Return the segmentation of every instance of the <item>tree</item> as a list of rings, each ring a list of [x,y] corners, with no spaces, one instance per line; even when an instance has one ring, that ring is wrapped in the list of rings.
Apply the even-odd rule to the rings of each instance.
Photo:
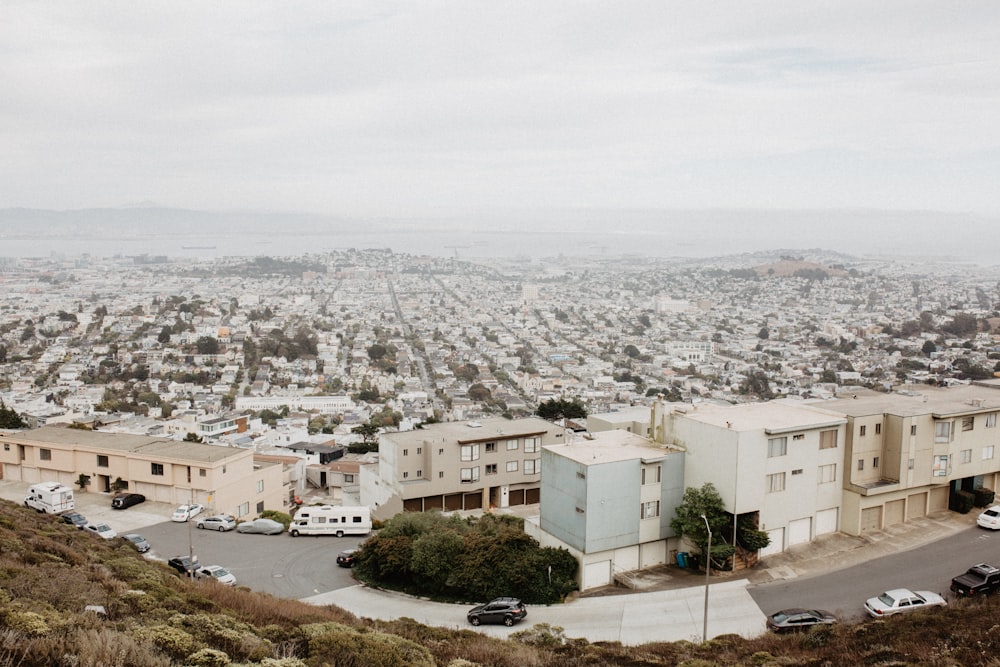
[[[196,433],[192,432],[188,432],[183,439],[184,443],[185,442],[203,443],[203,438]]]
[[[536,414],[540,417],[549,421],[553,421],[565,418],[574,419],[582,419],[587,417],[587,409],[578,398],[574,398],[571,402],[564,399],[550,399],[539,404]]]
[[[758,338],[764,340],[768,339],[769,337],[769,331],[767,327],[766,326],[761,328],[758,334]]]
[[[625,354],[631,358],[636,358],[640,356],[640,352],[636,346],[630,344],[626,345],[623,351]]]
[[[348,447],[348,451],[352,453],[366,453],[378,451],[378,441],[379,427],[371,422],[352,427],[351,432],[362,437],[362,443],[351,443]]]
[[[164,325],[161,330],[157,337],[158,342],[162,344],[169,343],[172,332],[172,328],[168,325]]]
[[[11,429],[20,429],[27,428],[27,424],[20,415],[15,410],[8,408],[2,400],[0,400],[0,428]]]
[[[937,347],[934,342],[930,340],[926,340],[923,345],[921,349],[923,353],[928,356],[932,353],[936,351]]]
[[[367,353],[369,357],[372,361],[378,361],[384,357],[387,353],[387,349],[385,345],[380,344],[376,343],[367,349]]]
[[[215,337],[209,336],[202,336],[197,339],[196,343],[196,347],[199,354],[219,354],[219,342]]]
[[[489,401],[492,396],[490,390],[481,383],[472,384],[467,392],[469,399],[476,401]]]
[[[708,539],[707,521],[713,535],[712,562],[730,557],[735,551],[734,547],[724,542],[725,535],[732,525],[730,516],[724,508],[722,499],[713,484],[707,483],[698,488],[689,487],[685,490],[681,503],[675,510],[675,516],[670,522],[671,529],[691,542],[700,550],[704,561],[706,555]]]

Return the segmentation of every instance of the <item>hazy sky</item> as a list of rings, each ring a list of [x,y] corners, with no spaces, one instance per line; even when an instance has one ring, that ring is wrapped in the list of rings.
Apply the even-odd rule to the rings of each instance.
[[[874,207],[999,213],[1000,182],[1000,2],[861,1],[855,2],[492,1],[130,2],[3,0],[0,11],[0,207],[79,208],[153,201],[163,205],[206,209],[265,208],[349,215],[407,215],[447,208],[565,207],[714,208]]]

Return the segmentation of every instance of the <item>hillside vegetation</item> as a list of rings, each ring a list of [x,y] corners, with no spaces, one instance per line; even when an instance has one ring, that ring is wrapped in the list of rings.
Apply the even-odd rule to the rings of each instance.
[[[703,644],[687,642],[658,643],[635,647],[565,638],[559,628],[527,625],[508,640],[493,639],[471,630],[454,631],[423,626],[407,619],[391,622],[361,619],[335,607],[321,608],[240,589],[181,579],[162,564],[147,562],[122,540],[106,541],[12,503],[0,501],[0,667],[158,667],[177,664],[204,667],[255,665],[271,667],[467,667],[628,666],[679,665],[687,667],[718,665],[857,665],[1000,666],[1000,625],[995,621],[997,604],[990,599],[954,604],[949,608],[903,618],[821,629],[801,636],[744,639],[728,635]],[[105,613],[84,610],[89,605],[102,605]]]

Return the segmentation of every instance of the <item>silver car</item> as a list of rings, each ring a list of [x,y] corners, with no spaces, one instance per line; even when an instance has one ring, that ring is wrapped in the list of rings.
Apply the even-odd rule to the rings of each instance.
[[[232,515],[216,515],[202,518],[197,520],[196,527],[200,529],[216,530],[220,532],[224,532],[232,530],[236,527],[236,520]]]

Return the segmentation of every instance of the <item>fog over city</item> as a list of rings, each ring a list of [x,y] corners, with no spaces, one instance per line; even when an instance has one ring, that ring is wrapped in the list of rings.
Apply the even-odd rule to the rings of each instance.
[[[997,232],[996,182],[1000,168],[997,75],[1000,7],[987,1],[962,4],[837,2],[819,6],[778,3],[366,3],[147,3],[126,7],[114,3],[13,2],[0,7],[2,47],[0,239],[7,257],[72,252],[176,255],[289,253],[350,247],[376,247],[457,257],[569,254],[705,256],[770,248],[824,248],[861,255],[946,256],[987,263]]]

